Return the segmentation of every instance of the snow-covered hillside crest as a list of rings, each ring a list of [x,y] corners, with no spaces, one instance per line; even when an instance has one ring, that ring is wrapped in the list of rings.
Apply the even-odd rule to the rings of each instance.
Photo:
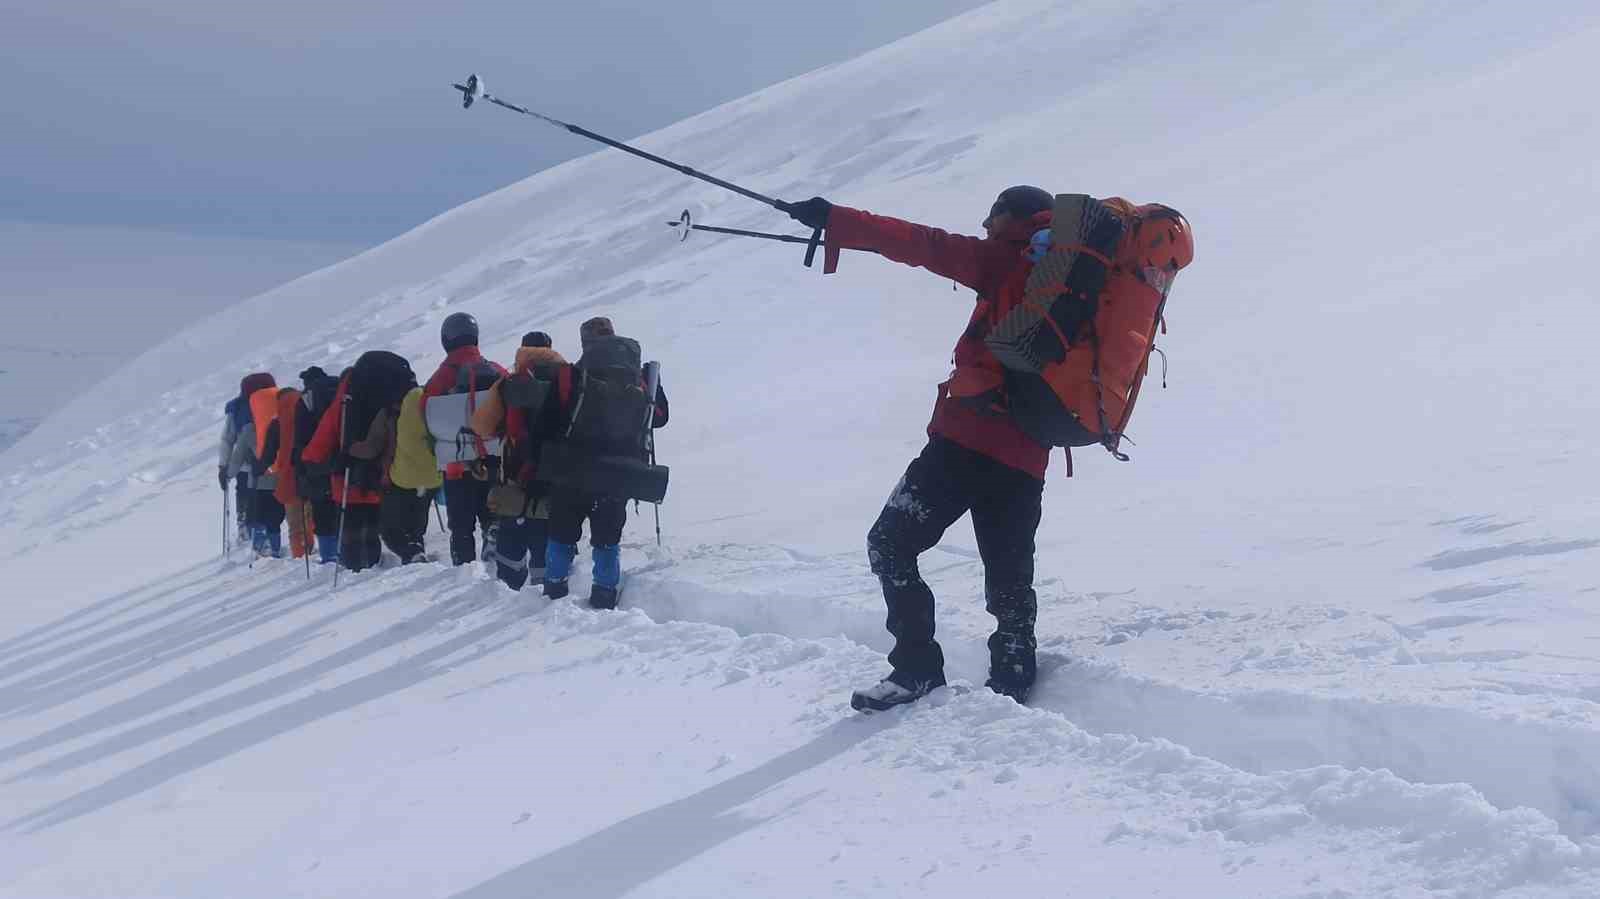
[[[1,459],[0,577],[15,592],[0,611],[1,894],[218,896],[265,895],[683,895],[966,894],[1071,882],[1093,895],[1143,897],[1180,882],[1193,896],[1584,895],[1600,894],[1600,655],[1600,529],[1591,468],[1600,422],[1582,386],[1596,314],[1587,281],[1571,273],[1597,235],[1596,117],[1551,99],[1590,76],[1600,14],[1581,4],[1528,9],[1493,3],[1192,4],[1001,2],[851,61],[773,87],[639,140],[648,149],[788,200],[810,195],[973,233],[995,191],[1015,182],[1171,204],[1193,222],[1199,251],[1169,305],[1170,390],[1146,385],[1129,466],[1081,451],[1073,481],[1051,472],[1038,556],[1044,677],[1031,710],[973,691],[866,721],[846,713],[846,691],[882,673],[881,606],[860,545],[879,505],[913,452],[971,298],[925,273],[854,255],[829,279],[802,268],[791,249],[699,235],[681,246],[663,223],[691,204],[709,224],[784,230],[775,212],[609,151],[575,161],[468,204],[358,258],[291,283],[184,332],[47,421]],[[502,589],[479,570],[427,566],[357,575],[336,595],[287,564],[220,565],[213,440],[240,373],[265,367],[285,383],[310,362],[332,368],[373,347],[406,353],[425,374],[438,359],[437,322],[457,309],[476,314],[498,359],[531,327],[573,349],[578,321],[603,312],[663,363],[675,418],[659,445],[674,474],[660,550],[642,527],[629,532],[625,610],[603,614]],[[982,571],[964,524],[925,558],[953,677],[982,682]],[[497,91],[580,123],[583,112],[486,74]],[[538,141],[571,138],[477,108]]]

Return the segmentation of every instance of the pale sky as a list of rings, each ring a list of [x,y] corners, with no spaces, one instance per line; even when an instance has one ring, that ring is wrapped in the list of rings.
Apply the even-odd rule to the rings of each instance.
[[[682,0],[678,2],[502,0],[456,3],[361,0],[0,0],[0,322],[0,420],[46,416],[66,394],[90,388],[131,358],[200,317],[395,236],[442,212],[598,146],[494,111],[465,113],[449,83],[477,71],[495,91],[546,113],[620,139],[637,136],[796,74],[847,59],[982,4],[977,0]]]
[[[853,56],[982,4],[973,0],[678,0],[669,3],[634,0],[481,0],[458,3],[359,0],[0,0],[0,117],[5,129],[0,170],[0,220],[166,229],[222,236],[369,244],[397,235],[433,215],[596,146],[497,117],[464,114],[448,84],[476,70],[498,91],[559,118],[620,138],[636,136],[787,77]]]

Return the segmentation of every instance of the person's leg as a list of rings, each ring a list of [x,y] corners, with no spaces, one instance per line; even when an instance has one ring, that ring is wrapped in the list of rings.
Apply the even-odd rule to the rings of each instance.
[[[321,563],[334,563],[338,561],[341,510],[332,498],[317,499],[312,504],[312,512],[313,528],[316,536],[319,559]]]
[[[567,582],[577,550],[577,543],[582,535],[582,524],[590,509],[588,497],[579,492],[564,488],[555,488],[550,497],[549,537],[546,552],[545,594],[552,598],[561,598],[567,594]]]
[[[339,550],[340,563],[352,572],[362,570],[375,564],[376,558],[372,553],[372,544],[377,538],[378,517],[380,509],[379,504],[361,503],[352,503],[344,512],[342,540]]]
[[[476,482],[474,489],[474,509],[478,524],[482,533],[482,546],[481,557],[488,560],[494,551],[498,525],[501,520],[489,508],[488,497],[495,485],[499,483],[500,460],[492,457],[485,462],[485,478]]]
[[[620,556],[620,541],[626,520],[626,500],[612,497],[593,497],[590,516],[593,563],[593,588],[589,604],[595,608],[616,608],[621,580]]]
[[[421,524],[425,527],[429,501],[426,494],[419,496],[416,491],[390,485],[385,489],[379,512],[378,530],[382,543],[404,563],[411,563],[423,554],[422,532],[418,530],[419,510],[421,514]]]
[[[495,526],[497,538],[493,559],[496,563],[497,575],[501,581],[514,590],[520,590],[527,582],[529,575],[529,567],[527,559],[527,546],[531,522],[524,518],[500,518]]]
[[[285,505],[285,514],[289,532],[291,557],[298,559],[307,553],[308,523],[306,519],[304,502],[295,501]]]
[[[948,527],[967,511],[969,504],[961,469],[968,451],[935,437],[910,465],[890,496],[867,537],[870,567],[880,580],[887,608],[886,627],[897,641],[888,658],[894,670],[889,679],[910,690],[917,690],[929,683],[943,683],[943,654],[935,638],[934,595],[920,574],[917,559],[921,553],[937,544]]]
[[[366,511],[360,536],[363,555],[367,568],[377,568],[381,562],[382,548],[380,534],[379,519],[381,512],[381,505],[369,505],[365,507]]]
[[[1036,636],[1037,598],[1033,586],[1036,534],[1041,518],[1043,482],[1027,474],[994,461],[983,467],[974,488],[973,523],[979,551],[984,564],[986,609],[996,618],[996,629],[989,639],[990,661],[989,685],[996,691],[1024,702],[1036,678]]]
[[[477,488],[481,483],[469,474],[455,479],[446,479],[444,486],[447,521],[451,536],[450,546],[453,565],[461,565],[477,559],[475,534],[478,518]]]
[[[407,510],[410,519],[404,523],[414,550],[409,562],[427,561],[425,538],[433,508],[436,489],[428,489],[416,495],[416,501],[408,505]]]
[[[531,578],[543,580],[546,568],[547,548],[549,536],[549,496],[541,496],[535,504],[535,516],[528,520],[528,530],[527,543]]]
[[[252,527],[249,519],[251,491],[248,482],[248,475],[242,471],[235,476],[235,513],[241,543],[252,543]]]
[[[282,526],[286,512],[284,506],[276,499],[271,490],[259,489],[256,492],[257,514],[257,521],[265,536],[267,550],[275,558],[282,558]]]

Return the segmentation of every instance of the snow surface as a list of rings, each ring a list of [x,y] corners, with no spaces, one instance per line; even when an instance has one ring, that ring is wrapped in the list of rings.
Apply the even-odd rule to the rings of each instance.
[[[927,274],[854,255],[828,280],[801,268],[792,249],[699,235],[681,246],[661,223],[694,204],[706,223],[783,230],[772,211],[609,151],[572,162],[450,212],[394,241],[221,313],[146,354],[0,457],[0,578],[10,586],[0,629],[0,896],[869,896],[1049,893],[1128,897],[1600,896],[1600,521],[1593,472],[1600,417],[1586,378],[1597,314],[1582,265],[1599,232],[1596,112],[1571,98],[1600,51],[1600,10],[1586,4],[1057,2],[1008,0],[644,137],[649,149],[777,196],[832,200],[973,232],[996,190],[1019,181],[1175,205],[1194,223],[1199,253],[1170,304],[1170,389],[1145,391],[1130,465],[1080,451],[1075,479],[1051,472],[1038,548],[1042,679],[1030,709],[975,690],[942,692],[913,708],[866,718],[848,712],[846,693],[883,673],[882,607],[861,547],[866,528],[912,454],[971,298]],[[534,326],[574,350],[578,321],[603,312],[662,361],[675,415],[659,446],[674,475],[657,549],[647,514],[626,535],[624,609],[605,613],[502,588],[478,566],[389,568],[330,583],[288,562],[218,562],[220,508],[211,463],[221,406],[244,370],[334,366],[382,346],[432,368],[438,320],[456,309],[476,314],[500,359]],[[953,678],[981,684],[987,620],[970,529],[962,523],[926,558]],[[483,73],[509,97],[582,121],[574,112]],[[570,139],[531,127],[529,141]]]

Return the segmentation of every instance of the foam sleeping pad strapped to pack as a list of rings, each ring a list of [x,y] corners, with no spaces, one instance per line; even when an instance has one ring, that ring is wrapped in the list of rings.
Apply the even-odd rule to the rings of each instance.
[[[499,437],[482,438],[470,429],[471,412],[489,395],[489,387],[473,393],[453,393],[429,397],[426,404],[425,425],[433,441],[438,466],[441,471],[451,464],[470,463],[482,458],[502,455],[502,441]]]
[[[657,503],[663,502],[667,490],[670,472],[667,466],[655,465],[634,456],[590,454],[582,448],[563,441],[544,443],[538,468],[540,480],[592,494]]]
[[[482,360],[461,364],[456,371],[456,383],[447,393],[426,398],[423,423],[434,442],[436,459],[440,471],[453,464],[471,463],[489,457],[499,457],[502,452],[502,441],[499,437],[481,438],[471,427],[472,418],[479,405],[488,400],[495,385],[503,375],[496,367]]]

